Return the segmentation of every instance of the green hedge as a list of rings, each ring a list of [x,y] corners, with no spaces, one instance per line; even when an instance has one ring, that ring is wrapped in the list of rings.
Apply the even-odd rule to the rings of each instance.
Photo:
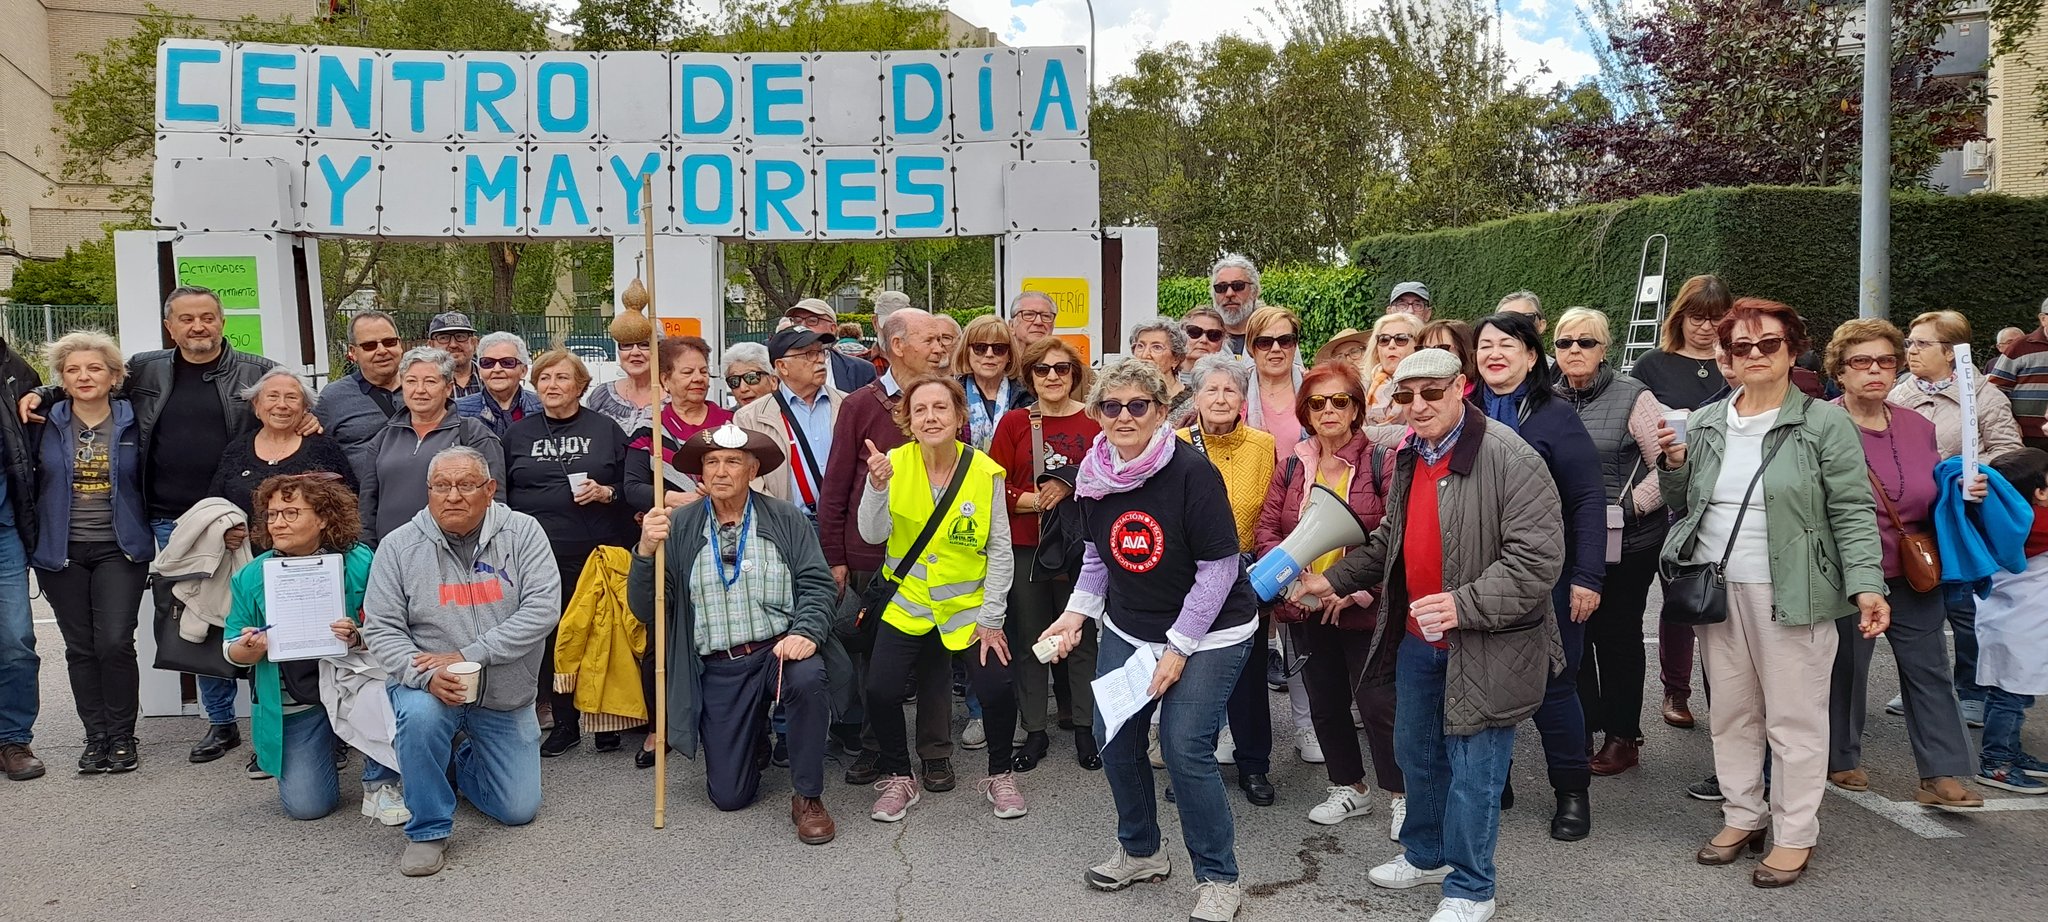
[[[1805,314],[1817,338],[1857,313],[1859,203],[1854,188],[1722,188],[1511,218],[1472,227],[1428,233],[1367,238],[1354,245],[1352,263],[1380,281],[1376,293],[1399,279],[1421,279],[1431,287],[1437,315],[1468,318],[1489,313],[1502,293],[1527,287],[1543,297],[1547,314],[1574,305],[1598,306],[1622,323],[1631,309],[1641,247],[1650,234],[1662,232],[1671,238],[1667,285],[1670,294],[1691,274],[1719,274],[1735,293],[1781,300]],[[1971,319],[1979,350],[1986,349],[2000,326],[2036,327],[2036,309],[2048,292],[2048,199],[1987,195],[1956,197],[1922,193],[1893,193],[1891,316],[1900,323],[1927,309],[1957,309]]]
[[[1367,329],[1385,305],[1387,285],[1375,283],[1373,274],[1350,267],[1283,267],[1261,272],[1261,300],[1267,303],[1288,307],[1303,315],[1303,355],[1311,355],[1322,343],[1345,327]],[[1199,277],[1161,278],[1157,295],[1160,314],[1178,317],[1196,307],[1212,303],[1208,279]]]

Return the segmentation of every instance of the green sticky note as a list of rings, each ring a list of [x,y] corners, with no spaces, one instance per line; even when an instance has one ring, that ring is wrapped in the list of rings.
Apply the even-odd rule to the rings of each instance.
[[[250,256],[189,256],[177,258],[178,284],[202,286],[213,290],[219,297],[224,310],[260,308],[257,290],[257,259]]]
[[[263,355],[262,318],[261,314],[229,314],[224,316],[224,336],[235,351],[252,355]]]

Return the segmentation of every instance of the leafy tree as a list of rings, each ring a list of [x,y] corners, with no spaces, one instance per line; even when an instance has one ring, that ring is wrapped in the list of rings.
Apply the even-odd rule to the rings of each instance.
[[[11,287],[0,290],[0,296],[22,303],[72,305],[113,304],[116,293],[112,238],[103,238],[66,249],[62,257],[52,260],[23,261],[16,267]]]
[[[1746,184],[1825,185],[1851,181],[1861,159],[1861,55],[1843,52],[1843,40],[1861,41],[1848,6],[1812,4],[1807,0],[1656,0],[1645,15],[1630,20],[1609,36],[1614,78],[1624,99],[1645,101],[1564,130],[1559,137],[1587,171],[1583,194],[1591,200],[1613,200],[1712,185]],[[1983,136],[1979,121],[1987,98],[1981,81],[1934,79],[1933,68],[1947,53],[1936,47],[1945,22],[1958,8],[1958,0],[1899,0],[1894,4],[1891,174],[1894,187],[1922,187],[1943,152]]]

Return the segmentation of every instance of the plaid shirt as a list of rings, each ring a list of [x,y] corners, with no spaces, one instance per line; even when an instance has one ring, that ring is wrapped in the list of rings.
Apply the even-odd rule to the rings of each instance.
[[[773,543],[759,539],[758,526],[749,521],[744,542],[745,554],[738,580],[728,589],[719,573],[719,564],[712,544],[708,539],[693,563],[688,587],[695,611],[695,649],[700,656],[709,655],[746,643],[763,640],[786,632],[791,622],[790,603],[791,571]],[[717,545],[729,554],[738,543],[735,527],[720,532]],[[717,530],[716,516],[709,518],[709,527]],[[726,574],[731,574],[731,565],[726,563]]]

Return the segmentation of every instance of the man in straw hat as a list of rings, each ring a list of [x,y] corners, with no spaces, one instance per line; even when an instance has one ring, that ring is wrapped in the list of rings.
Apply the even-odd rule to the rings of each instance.
[[[821,801],[829,709],[824,647],[833,643],[829,624],[837,590],[809,520],[796,506],[748,488],[753,479],[777,469],[786,461],[778,439],[728,423],[690,436],[675,454],[675,465],[698,481],[708,500],[672,510],[657,508],[646,514],[628,579],[628,604],[643,622],[653,623],[654,550],[668,541],[665,563],[668,645],[673,663],[667,688],[668,744],[689,758],[702,746],[709,799],[722,811],[740,810],[756,800],[762,775],[754,756],[767,729],[760,715],[773,702],[780,702],[787,718],[792,784],[791,818],[800,842],[819,845],[833,840],[836,826]]]
[[[1394,684],[1400,700],[1395,729],[1396,758],[1408,782],[1407,815],[1399,836],[1404,853],[1367,874],[1373,885],[1397,890],[1440,883],[1443,896],[1433,920],[1484,922],[1493,915],[1500,797],[1513,753],[1515,725],[1533,715],[1543,698],[1547,677],[1564,663],[1549,592],[1561,572],[1566,548],[1557,490],[1541,456],[1504,424],[1488,419],[1464,401],[1460,359],[1445,350],[1427,349],[1403,358],[1393,376],[1393,400],[1404,408],[1412,430],[1397,455],[1386,515],[1366,541],[1323,574],[1304,574],[1301,587],[1332,605],[1348,594],[1385,583],[1363,683]]]

